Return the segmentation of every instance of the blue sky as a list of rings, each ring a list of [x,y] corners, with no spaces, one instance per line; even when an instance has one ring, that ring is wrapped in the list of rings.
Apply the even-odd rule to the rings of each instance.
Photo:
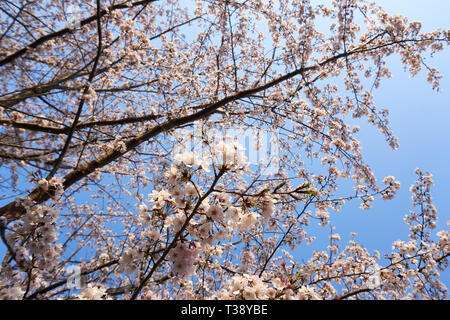
[[[373,128],[363,128],[361,138],[366,158],[372,165],[377,175],[381,177],[391,174],[401,181],[402,187],[396,199],[385,203],[379,201],[372,212],[359,214],[359,219],[353,214],[345,219],[354,219],[366,232],[359,234],[368,247],[372,242],[387,245],[398,238],[404,238],[407,231],[402,219],[410,208],[411,196],[408,189],[415,179],[414,171],[417,167],[434,175],[433,199],[438,211],[438,230],[447,228],[446,221],[450,220],[450,199],[449,195],[450,171],[450,127],[448,119],[450,115],[450,47],[426,61],[439,69],[443,75],[440,92],[433,91],[427,82],[424,71],[412,80],[401,65],[398,57],[392,59],[391,70],[394,77],[383,83],[380,89],[374,93],[376,102],[381,106],[390,108],[391,114],[391,125],[400,142],[399,151],[391,151]],[[410,21],[421,20],[424,31],[430,31],[439,27],[450,30],[450,20],[447,13],[450,12],[450,1],[440,0],[419,1],[387,0],[377,2],[390,13],[398,13],[409,17]],[[450,272],[446,271],[442,276],[442,281],[450,288]]]
[[[402,220],[411,208],[411,196],[409,188],[416,178],[414,171],[417,167],[424,171],[430,171],[434,177],[435,184],[432,190],[434,203],[437,208],[439,221],[436,231],[448,228],[446,221],[450,220],[450,187],[450,123],[450,47],[431,58],[427,58],[427,63],[439,69],[444,77],[441,82],[441,91],[437,92],[431,89],[431,85],[426,82],[426,75],[424,71],[412,79],[401,64],[399,57],[393,56],[388,60],[392,75],[392,79],[382,81],[380,88],[372,93],[379,108],[388,108],[390,112],[391,127],[399,139],[400,147],[396,152],[391,150],[378,130],[361,122],[361,131],[359,135],[366,161],[371,165],[379,181],[389,175],[393,175],[401,182],[402,186],[394,200],[385,202],[381,200],[376,201],[371,211],[358,210],[359,202],[349,203],[341,212],[333,214],[331,222],[343,239],[342,245],[350,238],[349,233],[353,231],[358,233],[358,241],[366,246],[371,252],[376,249],[383,253],[390,252],[392,243],[398,239],[408,241],[408,227]],[[389,14],[400,14],[408,17],[410,21],[422,21],[423,31],[430,31],[437,28],[450,29],[450,20],[448,14],[450,10],[450,1],[442,0],[430,0],[426,1],[416,0],[383,0],[377,1]],[[307,252],[328,245],[329,228],[317,228],[317,240],[308,248],[300,248],[297,255],[298,259],[308,259]],[[441,280],[450,288],[450,271],[442,274]]]

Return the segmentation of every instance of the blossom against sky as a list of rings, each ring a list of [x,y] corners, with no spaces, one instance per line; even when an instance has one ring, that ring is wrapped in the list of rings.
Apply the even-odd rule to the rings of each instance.
[[[385,202],[376,200],[371,211],[360,211],[358,202],[350,203],[339,213],[332,216],[332,223],[338,233],[346,236],[343,241],[350,239],[349,232],[357,232],[359,241],[370,249],[382,251],[390,250],[394,241],[407,238],[408,228],[403,219],[411,208],[411,194],[409,190],[415,179],[414,170],[418,168],[433,174],[434,185],[431,191],[434,203],[437,209],[438,223],[436,230],[449,230],[447,223],[450,219],[450,123],[450,53],[445,50],[426,60],[429,65],[438,69],[443,76],[439,92],[434,91],[430,84],[426,82],[426,72],[422,71],[413,79],[400,63],[400,58],[395,55],[389,58],[392,78],[384,80],[379,88],[373,92],[375,102],[382,108],[388,108],[390,112],[390,124],[399,141],[400,147],[395,152],[391,149],[377,130],[371,125],[361,126],[359,137],[366,160],[372,167],[376,176],[381,177],[392,175],[401,182],[401,187],[394,199]],[[446,13],[450,11],[450,1],[440,0],[423,1],[419,0],[377,0],[376,3],[383,7],[389,14],[400,14],[408,17],[409,21],[420,20],[424,31],[431,31],[437,28],[450,29],[450,20]],[[325,247],[329,242],[328,237],[331,231],[318,227],[318,241]],[[441,281],[450,287],[450,271],[446,270],[442,275]],[[316,241],[308,250],[316,249]],[[299,256],[304,252],[300,251]]]

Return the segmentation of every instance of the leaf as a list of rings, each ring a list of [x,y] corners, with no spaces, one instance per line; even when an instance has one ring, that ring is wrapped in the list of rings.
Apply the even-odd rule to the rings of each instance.
[[[318,192],[315,190],[303,190],[305,191],[301,191],[300,193],[312,195],[318,195]]]
[[[309,187],[311,185],[307,182],[304,183],[295,190],[299,190],[304,189]]]
[[[285,185],[286,185],[286,181],[281,182],[280,184],[276,186],[273,192],[274,193],[276,192]]]

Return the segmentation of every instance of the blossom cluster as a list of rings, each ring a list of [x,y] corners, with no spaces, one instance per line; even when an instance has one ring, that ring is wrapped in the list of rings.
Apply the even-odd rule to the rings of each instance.
[[[364,154],[358,134],[362,122],[375,127],[393,150],[400,146],[390,124],[389,111],[376,105],[375,90],[392,74],[388,63],[395,54],[413,77],[423,69],[432,88],[438,90],[441,75],[427,58],[450,45],[450,30],[422,31],[422,23],[385,12],[380,6],[365,0],[330,1],[319,5],[315,1],[263,0],[231,1],[133,1],[102,3],[99,9],[84,0],[28,1],[26,10],[1,0],[0,83],[0,237],[5,249],[0,270],[0,299],[138,299],[446,299],[447,291],[439,276],[448,266],[450,232],[438,229],[438,210],[432,203],[431,189],[433,182],[431,174],[417,170],[418,180],[411,188],[413,209],[403,218],[409,229],[409,238],[394,241],[390,252],[370,252],[351,234],[349,240],[334,229],[334,215],[352,201],[361,202],[360,209],[369,210],[377,199],[393,200],[401,186],[392,175],[379,182]],[[69,267],[75,263],[82,270],[86,285],[77,292],[66,286]],[[193,127],[198,129],[202,152],[187,142],[169,139]],[[276,170],[269,173],[260,156],[276,144]],[[257,139],[236,139],[218,133],[253,132]],[[316,241],[318,223],[329,236],[322,249]],[[266,132],[277,132],[270,146],[258,138]],[[73,21],[68,7],[83,13],[83,21]],[[305,249],[311,255],[295,260],[290,253]],[[239,141],[248,148],[250,164]],[[252,151],[259,151],[255,162]]]

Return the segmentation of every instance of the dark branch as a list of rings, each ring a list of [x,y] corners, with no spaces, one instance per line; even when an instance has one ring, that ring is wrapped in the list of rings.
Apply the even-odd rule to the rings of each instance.
[[[7,64],[12,62],[18,58],[24,55],[30,49],[34,49],[40,46],[46,42],[53,39],[58,38],[73,31],[67,27],[56,32],[43,36],[31,43],[25,47],[7,56],[4,59],[0,60],[0,67]],[[154,2],[158,0],[145,0],[141,1],[138,1],[130,4],[128,0],[120,4],[115,5],[103,10],[92,16],[80,21],[80,26],[84,26],[93,22],[112,11],[120,9],[125,9],[141,5],[145,5],[150,2]]]

